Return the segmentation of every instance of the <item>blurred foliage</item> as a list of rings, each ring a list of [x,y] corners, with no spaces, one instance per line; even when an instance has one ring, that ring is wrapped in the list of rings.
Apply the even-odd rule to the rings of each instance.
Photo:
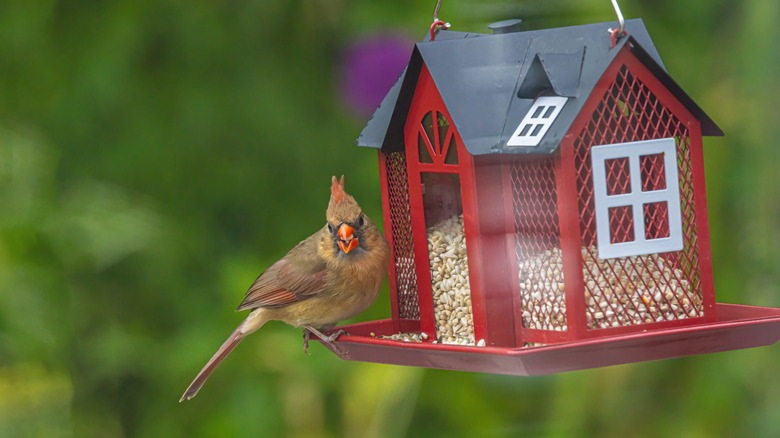
[[[311,358],[301,354],[301,331],[273,322],[243,344],[217,371],[197,399],[180,405],[177,398],[203,363],[242,317],[232,311],[257,273],[322,224],[330,174],[347,174],[347,186],[373,218],[381,217],[375,153],[351,146],[369,115],[351,113],[337,86],[343,48],[384,31],[419,40],[427,30],[435,1],[262,0],[251,2],[193,2],[159,1],[99,2],[6,0],[0,4],[0,436],[306,436],[310,437],[479,436],[779,436],[780,428],[779,347],[773,347],[531,378],[509,377],[343,362],[316,344]],[[705,153],[716,287],[719,300],[780,307],[780,191],[775,166],[780,160],[775,107],[780,98],[780,55],[776,48],[780,3],[767,0],[622,1],[624,16],[643,18],[672,76],[728,132],[725,138],[705,139]],[[608,0],[490,1],[445,1],[440,15],[459,30],[484,31],[489,22],[520,16],[528,29],[615,20]],[[385,318],[389,311],[387,291],[360,320]]]

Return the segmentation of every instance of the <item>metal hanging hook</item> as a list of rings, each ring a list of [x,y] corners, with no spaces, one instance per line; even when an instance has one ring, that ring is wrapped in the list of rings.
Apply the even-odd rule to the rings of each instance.
[[[616,0],[611,0],[612,4],[617,16],[619,23],[619,29],[607,29],[610,33],[612,46],[614,48],[616,44],[618,39],[628,34],[625,30],[625,21],[619,6]]]
[[[611,0],[613,6],[617,15],[619,23],[619,32],[621,36],[624,33],[625,25],[624,17],[623,16],[619,6],[617,2],[617,0]]]

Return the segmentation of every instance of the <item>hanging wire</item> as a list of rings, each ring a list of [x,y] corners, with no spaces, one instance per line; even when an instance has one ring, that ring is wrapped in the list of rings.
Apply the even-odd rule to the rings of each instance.
[[[433,14],[433,22],[430,27],[429,31],[430,41],[434,41],[437,31],[441,29],[448,29],[451,25],[450,23],[442,21],[438,17],[441,6],[443,0],[437,0],[436,6],[435,6]]]
[[[434,22],[439,21],[439,18],[438,17],[442,2],[442,0],[437,0],[437,1],[433,14],[433,20]]]
[[[611,0],[613,7],[615,10],[619,23],[619,29],[609,29],[612,46],[613,48],[616,46],[617,40],[628,34],[625,30],[625,21],[619,6],[616,0]]]

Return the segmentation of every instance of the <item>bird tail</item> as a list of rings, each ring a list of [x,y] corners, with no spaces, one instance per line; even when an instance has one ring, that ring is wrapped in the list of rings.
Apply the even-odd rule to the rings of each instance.
[[[206,364],[185,391],[179,401],[189,400],[196,396],[198,392],[215,369],[233,350],[245,337],[262,327],[268,320],[265,312],[260,309],[256,309],[240,324],[226,340]]]

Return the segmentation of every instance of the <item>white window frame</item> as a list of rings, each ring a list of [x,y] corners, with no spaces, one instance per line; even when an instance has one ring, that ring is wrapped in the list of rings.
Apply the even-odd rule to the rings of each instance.
[[[599,258],[604,259],[683,250],[683,238],[676,152],[676,143],[674,138],[652,140],[595,146],[591,149],[597,242]],[[666,189],[647,191],[642,191],[640,156],[654,155],[663,153]],[[634,240],[629,242],[611,243],[609,216],[609,208],[631,206],[633,211]],[[646,239],[645,235],[644,204],[666,202],[669,222],[669,237]],[[629,158],[630,193],[608,195],[605,163],[607,159]]]
[[[537,146],[559,114],[569,98],[557,96],[542,96],[537,98],[508,141],[506,146],[513,147],[524,147]],[[538,110],[539,114],[535,116]]]

